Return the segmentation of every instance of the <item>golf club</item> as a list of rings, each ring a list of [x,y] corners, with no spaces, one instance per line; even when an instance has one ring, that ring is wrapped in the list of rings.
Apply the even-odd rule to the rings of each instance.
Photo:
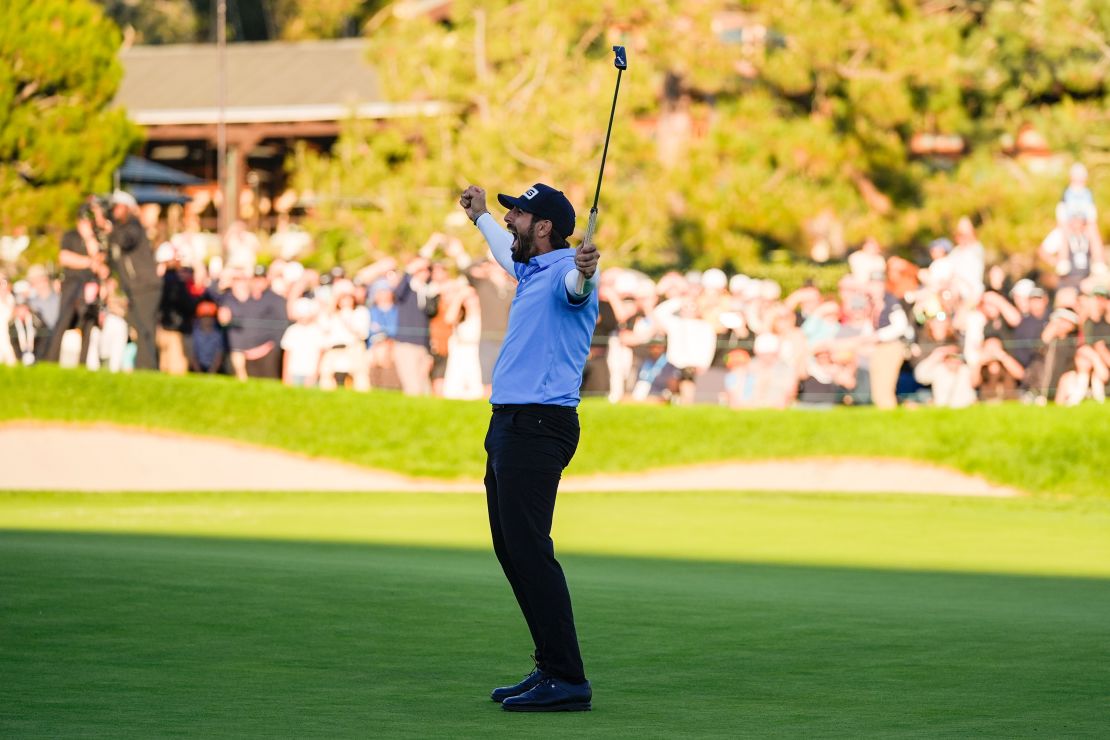
[[[618,73],[603,151],[594,200],[590,212],[587,229],[582,242],[583,247],[592,243],[592,239],[595,231],[598,212],[598,204],[608,149],[622,73],[627,67],[627,60],[625,46],[613,46],[614,57],[614,66],[618,69]],[[585,278],[579,273],[578,282],[578,290],[582,290]]]

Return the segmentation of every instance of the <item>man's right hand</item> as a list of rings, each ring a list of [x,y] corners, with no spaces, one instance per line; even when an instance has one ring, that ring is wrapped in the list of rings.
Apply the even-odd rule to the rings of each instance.
[[[459,203],[466,213],[473,223],[483,214],[488,212],[486,205],[486,191],[475,185],[470,185],[463,192],[460,197]]]

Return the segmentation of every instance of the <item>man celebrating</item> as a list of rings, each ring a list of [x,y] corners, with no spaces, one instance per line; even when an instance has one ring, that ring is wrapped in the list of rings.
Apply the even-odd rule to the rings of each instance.
[[[563,193],[539,182],[518,198],[499,194],[498,202],[510,211],[503,217],[509,231],[502,229],[486,209],[486,192],[473,184],[463,192],[459,203],[483,234],[497,263],[518,280],[503,344],[494,369],[491,401],[493,412],[485,442],[487,456],[485,483],[494,550],[528,625],[535,647],[535,670],[516,685],[494,689],[490,697],[510,711],[578,711],[591,709],[592,690],[584,674],[567,583],[555,555],[550,533],[559,479],[576,451],[580,432],[577,411],[582,374],[598,312],[595,275],[599,254],[591,244],[572,250],[565,240],[575,229],[575,211]]]

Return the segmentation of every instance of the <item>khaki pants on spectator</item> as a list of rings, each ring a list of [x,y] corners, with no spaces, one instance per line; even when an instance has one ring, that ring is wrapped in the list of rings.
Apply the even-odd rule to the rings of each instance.
[[[423,345],[399,341],[394,341],[393,356],[395,367],[401,383],[403,394],[408,395],[428,395],[430,391],[430,374],[432,358],[427,348]]]
[[[877,408],[893,408],[897,406],[896,388],[900,370],[905,358],[905,345],[900,341],[877,344],[874,348],[870,360],[870,382],[872,401]]]
[[[333,348],[326,351],[321,358],[319,383],[321,388],[327,390],[334,390],[337,386],[336,374],[345,373],[351,378],[353,389],[357,391],[366,391],[370,390],[368,351],[365,346],[361,344]]]
[[[246,381],[248,378],[246,366],[246,359],[243,351],[232,351],[230,354],[230,360],[234,374],[239,381]]]
[[[160,327],[156,328],[156,346],[158,350],[159,370],[170,375],[185,375],[188,370],[188,363],[184,346],[184,338],[182,332],[172,331]]]
[[[613,336],[608,339],[608,348],[607,361],[609,372],[609,391],[608,398],[610,402],[615,403],[620,402],[627,390],[627,385],[634,362],[633,350],[622,343],[619,337]]]

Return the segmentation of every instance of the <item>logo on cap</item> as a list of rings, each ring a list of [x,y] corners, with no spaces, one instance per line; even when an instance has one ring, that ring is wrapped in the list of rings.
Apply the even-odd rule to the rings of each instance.
[[[539,194],[539,190],[534,187],[527,189],[527,191],[523,194],[523,198],[530,200]]]

